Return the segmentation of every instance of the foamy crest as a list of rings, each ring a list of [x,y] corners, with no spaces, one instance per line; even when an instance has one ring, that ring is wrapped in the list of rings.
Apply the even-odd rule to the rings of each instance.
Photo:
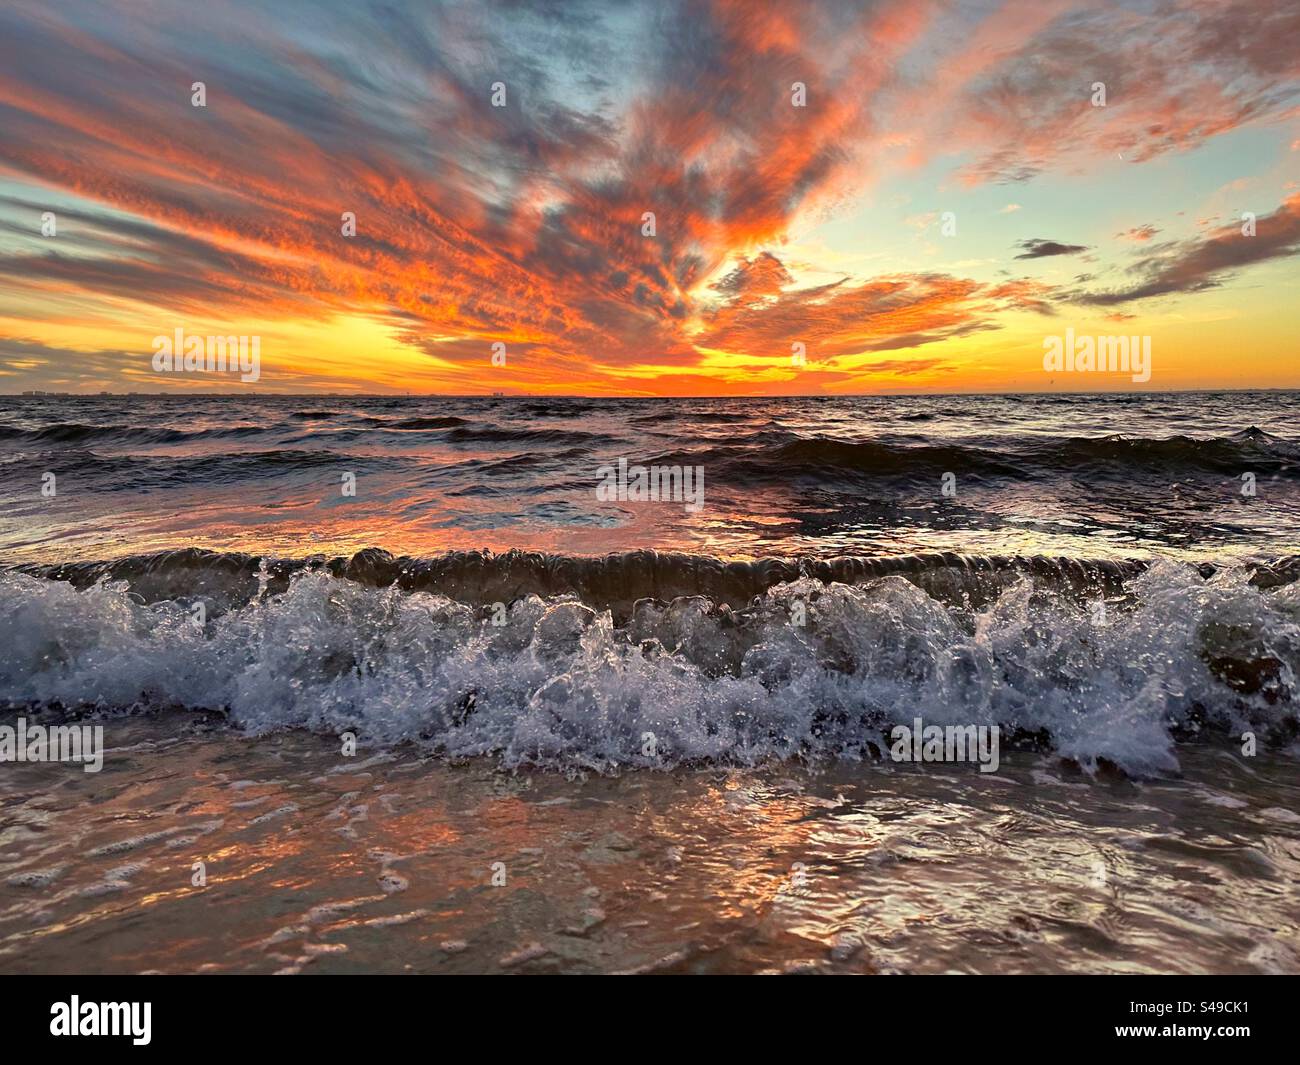
[[[638,603],[623,623],[569,596],[520,598],[494,626],[492,609],[425,592],[378,588],[311,570],[294,574],[284,588],[195,623],[187,601],[141,603],[120,583],[102,582],[84,590],[14,572],[0,573],[0,697],[14,707],[43,704],[110,709],[168,705],[226,710],[234,724],[255,733],[294,726],[335,733],[350,729],[372,745],[414,740],[455,756],[496,755],[505,764],[602,771],[708,760],[748,765],[768,758],[860,758],[884,747],[893,723],[990,724],[1035,737],[1091,769],[1106,759],[1135,774],[1176,770],[1175,740],[1199,731],[1259,733],[1261,741],[1285,741],[1296,734],[1300,663],[1300,583],[1265,590],[1249,585],[1245,572],[1221,572],[1206,582],[1190,567],[1160,562],[1129,583],[1127,594],[1103,609],[1021,578],[985,607],[951,608],[902,577],[890,576],[854,586],[804,578],[771,587],[744,610],[733,611],[701,596]]]

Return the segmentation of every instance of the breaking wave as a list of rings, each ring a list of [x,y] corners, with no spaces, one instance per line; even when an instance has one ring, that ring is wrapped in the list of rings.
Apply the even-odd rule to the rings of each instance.
[[[1300,558],[1249,568],[940,555],[869,559],[725,561],[638,551],[596,560],[516,552],[401,559],[373,550],[345,559],[270,560],[190,550],[127,559],[0,571],[0,699],[13,708],[46,707],[78,712],[177,706],[223,712],[233,726],[255,733],[291,728],[355,733],[374,745],[412,741],[451,756],[493,755],[505,765],[602,772],[705,762],[746,765],[774,759],[860,759],[879,755],[893,723],[999,724],[1014,743],[1051,749],[1091,770],[1109,764],[1135,775],[1176,772],[1178,742],[1254,731],[1264,744],[1292,744],[1300,722]]]

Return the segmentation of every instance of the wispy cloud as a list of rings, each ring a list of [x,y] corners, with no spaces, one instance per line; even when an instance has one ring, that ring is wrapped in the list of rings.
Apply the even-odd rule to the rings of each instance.
[[[1145,224],[1141,226],[1134,227],[1116,234],[1119,239],[1136,243],[1145,243],[1150,241],[1160,230],[1152,224]]]
[[[1300,255],[1300,193],[1289,198],[1274,212],[1257,220],[1254,235],[1247,235],[1240,223],[1221,227],[1205,238],[1174,243],[1135,264],[1130,272],[1141,279],[1137,284],[1113,291],[1084,293],[1077,297],[1083,302],[1104,305],[1120,304],[1162,295],[1196,292],[1220,286],[1231,274],[1250,265]]]

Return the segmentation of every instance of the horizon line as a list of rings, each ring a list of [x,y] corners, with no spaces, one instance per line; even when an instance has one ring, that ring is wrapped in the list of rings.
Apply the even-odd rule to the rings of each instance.
[[[445,399],[517,399],[540,400],[572,399],[617,401],[832,399],[867,398],[928,398],[1044,396],[1113,396],[1208,394],[1263,392],[1300,392],[1299,384],[1292,386],[1248,386],[1151,389],[971,391],[930,392],[784,393],[650,395],[642,394],[530,393],[352,392],[277,392],[273,391],[217,392],[190,391],[86,392],[31,390],[19,393],[0,392],[0,399],[93,398],[287,398],[392,399],[438,398]]]

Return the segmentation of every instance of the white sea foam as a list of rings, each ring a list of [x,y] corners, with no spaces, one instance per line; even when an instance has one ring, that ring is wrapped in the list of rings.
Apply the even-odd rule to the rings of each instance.
[[[1185,566],[1161,562],[1131,584],[1131,601],[1107,607],[1104,618],[1069,598],[1021,581],[982,611],[951,609],[899,577],[849,587],[806,579],[775,586],[744,612],[719,611],[704,597],[640,603],[625,626],[571,598],[523,598],[510,606],[504,626],[491,625],[491,611],[434,595],[375,588],[309,571],[295,576],[284,594],[264,597],[196,626],[186,603],[139,604],[120,583],[84,589],[11,572],[0,574],[0,698],[14,706],[57,704],[109,708],[166,705],[227,710],[233,723],[254,733],[289,727],[356,732],[366,744],[423,741],[458,756],[494,754],[506,764],[606,771],[628,766],[667,766],[704,759],[740,764],[798,756],[857,758],[883,746],[893,723],[984,724],[1047,734],[1054,749],[1093,768],[1104,758],[1136,774],[1176,769],[1174,732],[1204,724],[1227,734],[1283,732],[1294,725],[1300,698],[1300,582],[1265,592],[1249,586],[1243,573],[1223,573],[1207,583]],[[802,603],[806,624],[791,624]]]

